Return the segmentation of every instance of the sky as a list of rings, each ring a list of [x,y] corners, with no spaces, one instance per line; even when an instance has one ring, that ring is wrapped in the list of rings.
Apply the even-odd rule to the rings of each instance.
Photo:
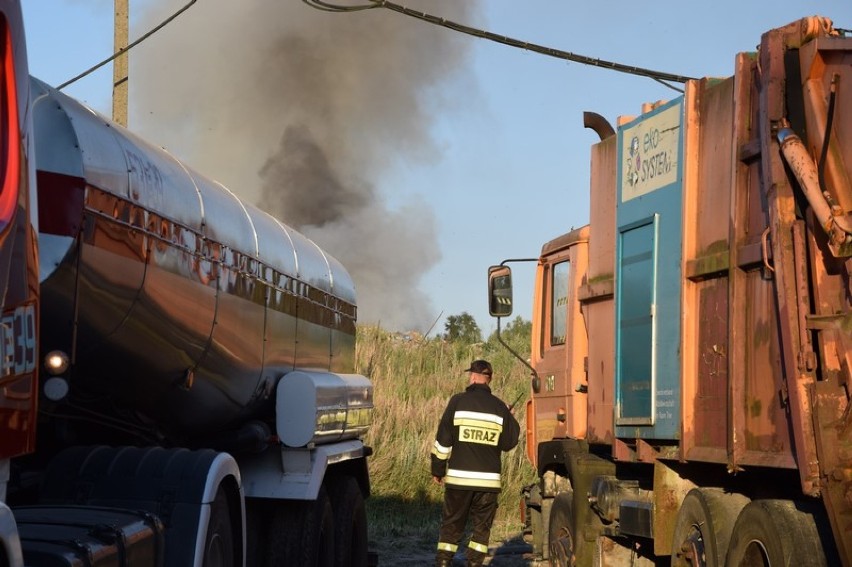
[[[674,98],[680,94],[653,80],[566,61],[472,37],[382,9],[348,13],[323,13],[298,0],[201,0],[130,53],[129,128],[309,236],[351,270],[359,298],[359,320],[394,330],[441,334],[448,316],[469,312],[487,336],[496,326],[487,309],[486,269],[508,258],[536,258],[545,242],[589,221],[589,149],[598,136],[582,126],[583,111],[597,112],[614,124],[619,116],[638,114],[643,103]],[[498,34],[586,56],[692,77],[729,77],[737,52],[754,51],[763,32],[813,14],[830,17],[838,28],[852,29],[852,2],[845,0],[656,1],[647,4],[604,0],[583,3],[565,0],[404,0],[400,4]],[[113,0],[29,0],[23,4],[31,74],[52,85],[59,85],[111,55],[113,43]],[[102,114],[111,114],[112,66],[108,65],[63,89]],[[188,0],[130,0],[130,40],[137,38],[187,4]],[[515,263],[515,315],[531,318],[534,263]]]

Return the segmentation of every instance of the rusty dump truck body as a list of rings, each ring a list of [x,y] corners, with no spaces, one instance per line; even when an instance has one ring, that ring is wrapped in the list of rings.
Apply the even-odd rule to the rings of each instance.
[[[528,451],[542,478],[526,498],[536,550],[555,565],[673,564],[678,565],[852,564],[852,184],[852,39],[834,31],[829,20],[813,16],[764,34],[758,52],[737,55],[731,78],[688,81],[683,97],[646,106],[639,117],[621,117],[616,130],[591,119],[602,140],[591,148],[591,224],[544,245],[539,263],[533,321],[532,365],[537,373],[528,407]]]

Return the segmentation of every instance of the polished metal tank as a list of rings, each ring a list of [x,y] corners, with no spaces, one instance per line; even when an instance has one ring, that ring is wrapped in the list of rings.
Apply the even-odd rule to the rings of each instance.
[[[38,80],[32,79],[40,228],[42,352],[58,349],[71,354],[70,395],[53,411],[120,430],[143,431],[179,444],[235,429],[251,418],[272,421],[276,383],[293,369],[348,374],[353,372],[356,301],[353,281],[341,264],[300,233],[237,197],[230,190],[196,172],[170,155]]]

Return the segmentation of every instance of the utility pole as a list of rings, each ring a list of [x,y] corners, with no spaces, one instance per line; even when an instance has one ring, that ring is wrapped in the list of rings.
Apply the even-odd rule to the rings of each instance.
[[[128,99],[128,53],[126,51],[113,60],[113,121],[123,126],[127,127]],[[115,4],[114,29],[114,54],[126,48],[128,44],[129,10],[129,0],[114,0]]]

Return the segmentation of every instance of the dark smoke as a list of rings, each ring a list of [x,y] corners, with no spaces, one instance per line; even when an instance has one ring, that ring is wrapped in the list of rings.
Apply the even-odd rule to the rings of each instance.
[[[310,237],[348,268],[357,286],[360,322],[381,322],[387,329],[427,329],[438,313],[418,284],[439,259],[434,211],[423,199],[403,188],[386,187],[391,169],[409,162],[432,162],[441,158],[432,131],[434,114],[461,109],[460,100],[470,105],[474,90],[461,73],[471,39],[382,9],[346,14],[319,12],[296,0],[203,0],[133,53],[130,63],[130,125],[203,172]],[[131,37],[138,36],[187,2],[180,0],[152,2],[142,22],[131,21]],[[454,19],[471,21],[474,3],[443,0],[410,5]]]
[[[273,211],[282,217],[291,219],[296,228],[313,227],[321,228],[327,224],[341,221],[346,215],[367,207],[374,199],[371,191],[358,191],[340,182],[322,149],[312,137],[308,128],[303,125],[286,126],[279,150],[260,170],[260,175],[264,182],[260,205],[264,210]]]

